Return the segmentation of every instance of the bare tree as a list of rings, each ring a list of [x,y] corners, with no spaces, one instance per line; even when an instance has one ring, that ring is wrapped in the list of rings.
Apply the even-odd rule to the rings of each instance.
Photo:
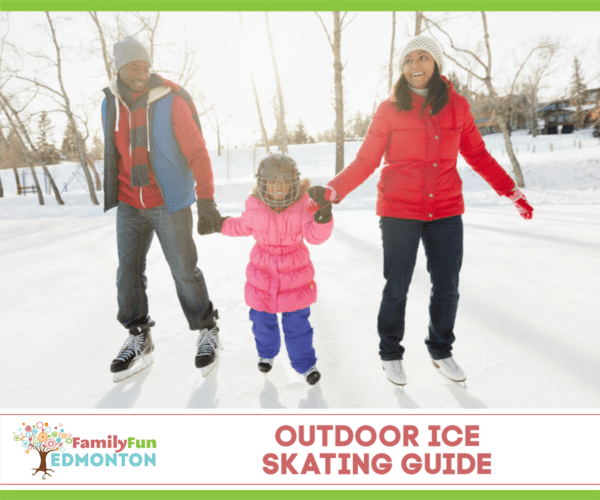
[[[583,106],[586,102],[586,86],[583,79],[581,64],[578,58],[574,56],[573,67],[573,74],[571,79],[570,96],[570,101],[576,107],[576,111],[574,114],[574,122],[575,130],[577,130],[583,126],[586,118],[586,112],[583,111]]]
[[[277,64],[273,43],[272,39],[273,35],[270,30],[268,14],[269,13],[265,12],[265,18],[267,33],[273,65],[276,84],[278,105],[277,106],[277,134],[279,150],[284,153],[288,152],[287,144],[288,144],[287,130],[285,122],[285,113],[283,95]]]
[[[15,123],[10,115],[3,97],[0,97],[0,107],[4,112],[12,129],[13,132],[18,139],[19,144],[23,153],[23,155],[30,168],[34,182],[40,205],[44,205],[44,200],[41,188],[35,171],[34,166],[29,156],[28,151]]]
[[[16,162],[12,161],[11,146],[10,141],[3,135],[1,123],[0,126],[0,169],[8,168],[12,168],[13,172],[15,176],[15,181],[17,189],[17,194],[20,195],[21,193],[21,185],[17,169]]]
[[[492,54],[490,45],[486,14],[482,10],[481,14],[483,29],[484,42],[487,56],[487,61],[483,61],[476,53],[468,49],[460,48],[455,45],[452,38],[446,31],[441,28],[439,24],[424,16],[422,17],[425,21],[447,37],[453,50],[458,53],[473,59],[477,62],[477,67],[483,70],[484,76],[472,69],[445,50],[444,44],[440,44],[445,55],[462,69],[485,84],[495,110],[495,117],[500,127],[504,140],[507,153],[513,167],[515,177],[515,181],[518,187],[523,188],[525,186],[521,169],[513,148],[509,131],[506,120],[500,108],[501,104],[501,100],[492,83]]]
[[[155,49],[155,40],[158,29],[160,17],[160,12],[156,12],[154,16],[150,13],[146,13],[134,12],[133,14],[136,19],[142,24],[143,30],[146,34],[148,38],[150,55],[152,61],[155,61],[154,55]]]
[[[416,11],[415,14],[415,36],[419,36],[421,34],[422,30],[422,22],[424,18],[423,11]]]
[[[348,12],[341,15],[339,11],[334,11],[333,14],[334,21],[333,40],[320,15],[316,11],[315,13],[321,22],[334,56],[334,61],[333,65],[334,69],[335,107],[336,118],[335,123],[336,147],[336,162],[335,169],[336,175],[344,169],[344,110],[342,73],[345,66],[342,64],[341,55],[341,40],[342,32],[356,17],[356,15],[352,18],[344,25],[344,20]]]
[[[76,116],[72,109],[69,97],[63,82],[61,49],[58,40],[57,34],[50,13],[45,12],[50,30],[50,35],[56,54],[56,59],[51,63],[56,67],[59,90],[53,88],[37,79],[33,79],[17,75],[18,78],[35,84],[38,89],[43,89],[48,92],[53,100],[59,104],[66,115],[70,127],[73,133],[77,147],[79,159],[84,172],[91,198],[93,204],[100,205],[96,196],[92,179],[87,163],[87,155],[85,151],[85,147],[77,131],[76,122]]]
[[[101,45],[103,59],[108,79],[110,81],[114,75],[113,70],[113,64],[114,58],[111,56],[107,46],[107,43],[102,24],[100,22],[99,17],[97,12],[88,12],[97,28]]]
[[[268,134],[265,127],[259,100],[257,91],[255,83],[253,70],[251,67],[250,73],[252,86],[256,105],[258,114],[259,122],[261,129],[262,138],[266,148],[266,152],[270,154],[270,147],[269,143]],[[241,26],[242,26],[242,31],[244,30],[243,19],[240,11],[239,17]]]
[[[394,10],[392,13],[392,33],[390,53],[390,57],[388,69],[388,94],[391,94],[393,82],[394,64],[395,41],[396,21],[396,13]]]
[[[9,100],[0,91],[0,102],[16,133],[19,138],[25,153],[27,152],[25,141],[29,144],[29,148],[36,156],[54,192],[58,205],[64,205],[64,202],[56,185],[52,175],[49,171],[43,158],[35,146],[23,122],[20,118],[19,113],[11,104]],[[26,154],[27,160],[30,166],[37,189],[39,190],[38,194],[41,198],[41,193],[33,165],[29,159],[29,155]],[[10,110],[15,120],[15,124],[9,119],[7,109]],[[40,204],[43,204],[43,196]],[[15,130],[17,126],[19,130]]]
[[[233,116],[230,113],[225,119],[219,119],[215,105],[211,105],[209,108],[206,104],[202,99],[201,104],[203,110],[203,114],[206,115],[208,121],[210,125],[217,135],[218,156],[221,156],[221,129],[224,124]]]
[[[88,12],[97,30],[103,61],[109,82],[115,74],[114,65],[114,58],[112,52],[112,46],[123,39],[127,35],[137,36],[142,30],[143,32],[145,27],[133,29],[130,24],[124,16],[132,17],[127,13],[117,12],[113,13],[113,18],[111,23],[103,23],[100,18],[100,13],[95,12]],[[139,24],[137,17],[136,24]]]
[[[539,51],[535,60],[528,66],[530,70],[525,79],[523,86],[523,91],[527,99],[528,108],[526,111],[529,116],[531,133],[533,137],[537,137],[538,107],[538,95],[543,79],[549,75],[553,59],[559,48],[559,42],[554,42],[547,38],[539,40],[537,48]]]

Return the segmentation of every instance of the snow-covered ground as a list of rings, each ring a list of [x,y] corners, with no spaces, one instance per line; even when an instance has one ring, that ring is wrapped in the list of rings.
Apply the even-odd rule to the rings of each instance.
[[[107,213],[91,203],[73,163],[50,167],[59,187],[69,183],[62,208],[50,194],[45,196],[46,206],[38,206],[37,195],[16,196],[13,170],[0,171],[5,197],[0,199],[0,403],[2,409],[177,408],[275,408],[386,409],[402,408],[579,409],[600,408],[600,307],[600,141],[586,132],[562,136],[513,135],[526,184],[525,193],[535,209],[532,221],[522,220],[508,200],[502,199],[459,158],[466,206],[465,223],[465,253],[454,355],[469,376],[465,385],[450,383],[433,368],[423,342],[427,331],[429,283],[422,249],[409,294],[405,343],[408,386],[399,390],[387,381],[379,363],[376,318],[383,283],[380,233],[374,213],[377,173],[334,209],[335,229],[329,242],[311,249],[320,295],[311,315],[322,382],[311,388],[291,368],[284,348],[266,377],[256,367],[257,357],[243,294],[244,273],[253,239],[195,235],[201,263],[213,302],[219,310],[223,351],[220,365],[204,380],[194,365],[195,334],[189,331],[177,299],[170,272],[157,243],[150,250],[147,269],[151,315],[158,322],[152,333],[156,345],[154,366],[126,382],[114,385],[108,368],[127,334],[116,321],[116,272],[115,209]],[[239,214],[253,182],[253,156],[261,157],[262,151],[234,150],[229,152],[229,175],[226,157],[211,153],[216,182],[216,200],[223,214]],[[316,144],[290,147],[304,174],[318,184],[330,179],[334,169],[335,144]],[[485,136],[488,148],[512,176],[512,169],[499,136]],[[360,143],[346,143],[346,164],[353,158]]]

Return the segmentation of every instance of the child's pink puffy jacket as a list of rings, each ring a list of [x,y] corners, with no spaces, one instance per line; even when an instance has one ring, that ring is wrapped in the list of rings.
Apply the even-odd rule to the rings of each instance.
[[[311,199],[307,194],[278,214],[256,197],[251,195],[246,201],[245,210],[240,217],[225,219],[221,233],[228,236],[253,236],[257,241],[250,254],[250,261],[246,270],[245,298],[247,305],[256,310],[270,313],[289,312],[303,309],[316,302],[317,288],[314,279],[315,272],[304,238],[310,244],[320,244],[327,240],[331,234],[333,226],[333,219],[329,223],[321,224],[314,222],[313,213],[306,211]]]

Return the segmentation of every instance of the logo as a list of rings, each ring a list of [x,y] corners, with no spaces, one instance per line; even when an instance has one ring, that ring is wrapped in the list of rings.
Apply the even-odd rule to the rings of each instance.
[[[156,467],[156,454],[153,450],[157,447],[155,439],[139,439],[132,437],[121,439],[115,434],[110,434],[106,438],[96,439],[83,438],[66,432],[61,422],[56,427],[46,422],[40,421],[30,425],[24,423],[13,434],[14,441],[19,444],[28,456],[34,456],[36,451],[40,461],[38,468],[32,468],[34,477],[40,471],[44,481],[47,476],[51,477],[57,467],[87,468],[110,467]]]
[[[47,475],[53,477],[49,472],[55,472],[47,467],[47,458],[50,453],[62,453],[66,450],[66,446],[72,444],[72,436],[64,430],[62,423],[57,426],[52,427],[49,423],[40,421],[32,425],[22,424],[14,434],[13,440],[23,447],[26,454],[34,455],[37,451],[40,461],[38,468],[32,468],[34,477],[39,472],[43,473],[42,479],[45,480]]]

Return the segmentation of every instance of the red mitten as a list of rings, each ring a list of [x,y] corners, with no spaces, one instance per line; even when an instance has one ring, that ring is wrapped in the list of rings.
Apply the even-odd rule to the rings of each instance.
[[[533,211],[533,207],[528,203],[526,198],[522,192],[518,189],[516,189],[509,195],[506,196],[513,202],[519,213],[524,219],[528,220],[532,218]]]

